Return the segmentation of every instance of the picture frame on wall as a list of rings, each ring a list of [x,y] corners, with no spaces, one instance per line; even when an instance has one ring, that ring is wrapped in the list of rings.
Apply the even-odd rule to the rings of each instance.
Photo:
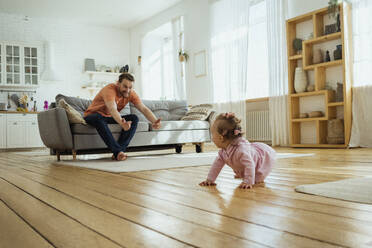
[[[207,66],[206,51],[204,50],[202,50],[194,54],[194,71],[195,77],[202,77],[207,75]]]

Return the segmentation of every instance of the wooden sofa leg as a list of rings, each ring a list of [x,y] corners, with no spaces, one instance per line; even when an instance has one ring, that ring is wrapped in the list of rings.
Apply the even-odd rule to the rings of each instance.
[[[203,152],[204,150],[204,143],[195,143],[196,152],[199,153]]]
[[[76,150],[72,150],[73,160],[76,160],[77,153]]]
[[[57,161],[60,161],[60,152],[58,151],[56,151]]]

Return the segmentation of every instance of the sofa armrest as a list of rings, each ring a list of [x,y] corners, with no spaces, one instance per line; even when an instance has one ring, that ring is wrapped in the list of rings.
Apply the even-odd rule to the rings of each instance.
[[[68,149],[70,150],[73,149],[73,140],[70,125],[67,116],[66,111],[62,108],[56,108],[49,110],[38,113],[38,123],[40,135],[44,145],[50,148],[63,150]]]
[[[211,111],[210,115],[209,115],[207,120],[209,123],[211,127],[214,121],[217,116],[217,115],[216,111]]]

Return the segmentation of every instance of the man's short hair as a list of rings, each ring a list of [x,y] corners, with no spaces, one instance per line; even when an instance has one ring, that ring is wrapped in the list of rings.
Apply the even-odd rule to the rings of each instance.
[[[129,81],[134,82],[135,80],[134,76],[130,73],[126,72],[124,73],[122,73],[119,77],[118,82],[120,83],[125,79]]]

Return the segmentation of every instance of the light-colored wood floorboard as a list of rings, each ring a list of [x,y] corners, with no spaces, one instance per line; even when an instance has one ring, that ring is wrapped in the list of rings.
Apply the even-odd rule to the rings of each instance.
[[[372,175],[372,149],[300,149],[276,148],[280,152],[305,153],[314,153],[315,156],[280,159],[266,181],[265,187],[258,187],[245,191],[236,188],[240,183],[230,168],[224,168],[217,180],[217,187],[202,188],[197,184],[206,177],[210,166],[189,167],[164,170],[116,174],[73,167],[51,165],[55,158],[46,153],[0,152],[0,219],[12,223],[11,228],[5,230],[19,229],[24,236],[40,247],[227,247],[368,247],[372,240],[372,206],[316,196],[294,193],[294,187],[301,184],[325,182]],[[19,237],[14,234],[1,241],[16,245]],[[158,154],[174,153],[174,150],[158,151]],[[193,152],[194,147],[185,147],[184,152]],[[215,149],[211,146],[206,146],[207,152]],[[0,235],[7,232],[0,226]],[[128,153],[132,156],[145,153]],[[62,159],[71,159],[67,155]]]

